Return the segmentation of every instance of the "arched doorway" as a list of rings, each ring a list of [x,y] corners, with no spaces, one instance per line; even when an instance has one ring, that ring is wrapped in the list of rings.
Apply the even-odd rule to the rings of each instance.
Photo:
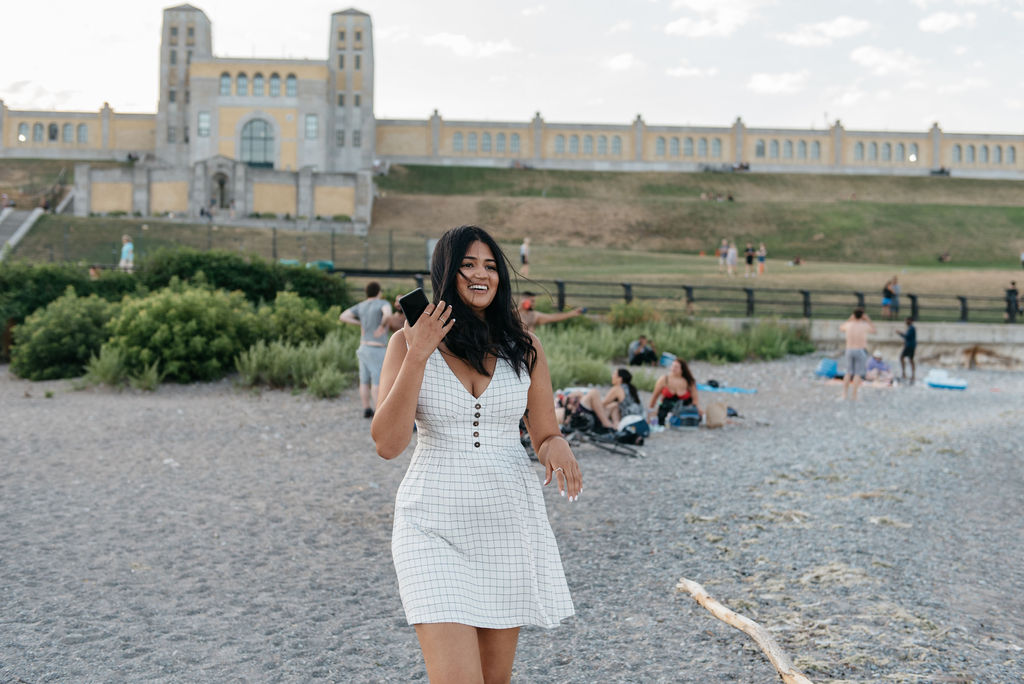
[[[213,177],[212,198],[216,207],[223,209],[229,208],[231,200],[229,179],[225,173],[221,172],[216,172]]]

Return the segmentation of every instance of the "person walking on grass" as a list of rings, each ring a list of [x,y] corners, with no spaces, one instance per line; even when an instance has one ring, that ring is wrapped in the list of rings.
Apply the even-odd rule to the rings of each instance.
[[[132,239],[128,234],[122,235],[122,247],[118,266],[120,270],[131,273],[134,269],[134,247]]]
[[[906,332],[896,331],[896,334],[903,338],[903,347],[900,354],[900,359],[902,379],[906,382],[907,378],[906,371],[906,361],[909,361],[911,369],[910,385],[914,384],[916,376],[916,367],[914,358],[916,349],[916,329],[914,325],[914,319],[908,316],[905,321],[907,326]]]
[[[361,326],[360,344],[356,352],[359,363],[359,391],[365,418],[372,418],[377,401],[381,370],[384,361],[388,334],[387,322],[392,312],[390,304],[382,298],[380,284],[374,281],[367,284],[365,291],[367,299],[344,311],[340,316],[340,322]]]
[[[766,264],[767,250],[765,245],[762,241],[759,246],[757,253],[757,273],[759,276],[763,276],[765,272]]]
[[[876,333],[875,327],[862,307],[856,307],[847,321],[840,325],[840,331],[845,332],[846,346],[844,361],[846,366],[846,372],[843,379],[843,399],[851,398],[856,401],[859,387],[865,377],[867,369],[867,335]],[[852,397],[849,397],[852,383]]]
[[[726,270],[726,264],[729,247],[729,243],[727,239],[723,238],[719,246],[716,251],[718,258],[719,274],[725,274]]]
[[[730,277],[735,275],[738,258],[738,251],[735,242],[730,241],[727,251],[726,260],[727,272]]]
[[[744,253],[745,259],[745,272],[744,277],[756,277],[757,274],[754,268],[754,262],[757,252],[750,241],[746,245]]]
[[[519,249],[520,259],[520,272],[522,276],[529,277],[530,265],[529,261],[530,239],[529,237],[524,237]]]

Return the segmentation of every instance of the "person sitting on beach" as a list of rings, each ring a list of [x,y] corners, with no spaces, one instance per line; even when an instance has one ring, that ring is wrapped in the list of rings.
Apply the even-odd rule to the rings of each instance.
[[[876,349],[873,353],[872,357],[868,360],[866,368],[867,368],[865,378],[869,381],[876,381],[886,383],[892,383],[894,376],[889,364],[883,360],[882,354],[880,350]]]
[[[635,415],[642,416],[644,412],[637,389],[632,383],[632,375],[626,368],[620,368],[613,371],[611,379],[612,386],[602,398],[597,389],[592,389],[585,394],[578,392],[570,394],[569,400],[570,404],[576,403],[593,414],[597,421],[595,425],[599,423],[605,427],[617,427],[624,417]]]
[[[634,366],[647,364],[656,365],[658,361],[657,353],[654,346],[645,335],[640,335],[637,340],[632,341],[628,346],[628,364]]]
[[[685,361],[678,359],[673,360],[668,373],[659,377],[652,393],[649,408],[653,411],[657,405],[658,424],[664,426],[668,415],[679,402],[684,406],[693,405],[703,415],[699,408],[697,388],[697,384]]]
[[[528,332],[534,332],[539,325],[557,322],[569,319],[580,315],[586,311],[582,308],[577,308],[570,311],[557,313],[544,313],[536,311],[535,306],[536,294],[528,291],[523,293],[518,310],[519,315]]]

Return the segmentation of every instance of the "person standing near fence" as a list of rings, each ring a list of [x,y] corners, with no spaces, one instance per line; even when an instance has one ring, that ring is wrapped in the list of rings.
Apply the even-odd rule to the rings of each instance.
[[[758,275],[763,276],[765,272],[767,251],[765,244],[761,241],[757,253],[757,269]]]
[[[738,260],[738,250],[734,241],[730,241],[728,248],[727,247],[726,260],[727,272],[729,276],[734,276]]]
[[[747,242],[744,253],[745,257],[745,277],[756,277],[757,273],[754,269],[754,263],[756,252],[751,242]]]
[[[846,322],[840,325],[840,331],[845,332],[846,348],[844,359],[846,369],[843,381],[843,392],[842,397],[845,401],[848,397],[850,387],[852,383],[852,399],[856,400],[859,387],[866,374],[867,368],[867,339],[869,334],[875,334],[876,328],[863,308],[857,307]]]
[[[529,255],[530,237],[524,237],[519,251],[520,255],[520,273],[525,277],[529,277]]]
[[[372,418],[378,397],[378,387],[388,339],[388,319],[392,313],[390,305],[382,296],[380,284],[372,280],[366,287],[366,299],[358,304],[344,311],[340,317],[340,321],[345,323],[359,325],[361,329],[360,344],[356,352],[359,363],[359,391],[364,411],[364,418]]]
[[[577,308],[567,312],[551,313],[543,313],[535,310],[535,293],[527,291],[522,294],[518,311],[520,318],[528,332],[534,332],[539,325],[558,322],[579,316],[586,311],[582,308]]]
[[[907,326],[906,332],[896,331],[896,334],[903,338],[903,347],[900,354],[901,373],[903,381],[906,381],[905,362],[909,360],[911,370],[910,385],[914,384],[916,377],[916,366],[914,357],[916,349],[916,329],[914,325],[914,319],[908,316],[905,321]]]
[[[119,264],[119,269],[126,272],[133,272],[134,268],[134,248],[132,238],[126,234],[122,236],[122,245]]]
[[[716,251],[718,257],[719,273],[723,275],[726,271],[726,263],[729,246],[728,239],[723,238],[719,246]]]

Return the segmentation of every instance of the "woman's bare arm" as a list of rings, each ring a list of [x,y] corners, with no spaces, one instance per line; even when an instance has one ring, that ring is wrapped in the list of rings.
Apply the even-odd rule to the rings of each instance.
[[[657,399],[662,389],[665,385],[666,379],[667,376],[663,376],[659,377],[652,391],[651,398],[649,404],[649,408],[653,409],[657,403]]]

